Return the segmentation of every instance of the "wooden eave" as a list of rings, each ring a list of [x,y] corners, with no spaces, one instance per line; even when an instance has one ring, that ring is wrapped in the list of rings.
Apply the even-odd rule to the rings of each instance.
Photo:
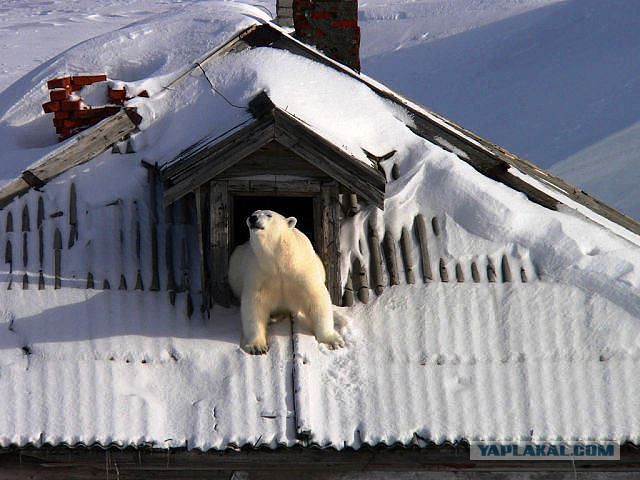
[[[211,180],[267,144],[274,141],[287,148],[341,184],[379,208],[384,208],[385,179],[382,173],[341,149],[320,135],[299,119],[273,106],[273,108],[258,119],[223,139],[203,140],[183,152],[169,165],[162,170],[162,178],[165,184],[164,204],[169,205]]]
[[[620,461],[606,461],[594,459],[564,461],[544,460],[531,461],[517,459],[476,461],[470,459],[470,448],[468,442],[462,442],[437,444],[428,441],[424,446],[363,447],[357,450],[309,447],[251,448],[206,451],[168,448],[162,449],[149,446],[125,447],[78,446],[74,448],[68,446],[14,447],[0,449],[0,465],[7,478],[87,479],[106,478],[138,479],[142,478],[171,479],[194,479],[229,478],[234,471],[246,472],[249,478],[279,478],[286,480],[308,477],[327,479],[350,473],[383,472],[389,475],[399,472],[475,472],[485,475],[506,475],[513,472],[527,472],[543,474],[546,479],[566,478],[567,471],[577,474],[598,472],[603,479],[606,471],[617,479],[619,474],[629,478],[640,471],[640,451],[634,444],[626,443],[621,446]]]

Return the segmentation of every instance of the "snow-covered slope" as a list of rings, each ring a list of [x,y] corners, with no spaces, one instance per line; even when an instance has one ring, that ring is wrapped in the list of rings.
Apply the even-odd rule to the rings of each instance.
[[[362,52],[364,69],[367,73],[491,140],[544,167],[571,157],[571,169],[558,168],[557,173],[567,171],[569,180],[632,216],[639,217],[640,197],[632,191],[610,183],[613,174],[605,173],[594,178],[580,168],[595,161],[593,146],[610,137],[616,137],[617,150],[632,151],[634,136],[623,133],[640,119],[638,103],[640,61],[635,53],[640,47],[640,8],[636,0],[621,0],[611,3],[594,0],[460,0],[420,0],[416,1],[360,0],[360,20],[363,36]],[[41,71],[39,65],[77,43],[160,13],[182,9],[195,2],[176,0],[107,0],[99,2],[93,0],[37,2],[9,0],[0,7],[0,92],[22,76],[28,74],[12,91],[21,93]],[[53,140],[53,132],[33,129],[19,134],[21,143],[34,146],[44,137]],[[628,178],[640,176],[640,167],[608,152],[606,165],[623,164]],[[274,0],[258,0],[250,3],[272,12],[276,9]],[[19,97],[0,97],[0,115]],[[212,13],[199,19],[205,22],[216,15]],[[9,171],[0,171],[0,178],[8,178]],[[39,126],[48,125],[42,117]]]
[[[359,4],[359,21],[362,32],[362,43],[361,56],[365,58],[418,46],[439,39],[451,36],[519,14],[562,1],[558,0],[421,0],[361,0]]]
[[[485,137],[545,167],[549,166],[635,123],[640,117],[640,103],[631,100],[640,97],[640,3],[632,0],[611,3],[598,0],[575,0],[552,5],[434,42],[365,59],[363,68],[367,73]]]
[[[640,121],[628,128],[616,133],[554,165],[551,170],[556,175],[582,187],[586,191],[634,218],[640,218]]]
[[[575,172],[569,179],[596,195],[603,191],[606,201],[632,215],[639,216],[640,197],[626,187],[626,182],[610,183],[614,172],[606,172],[610,165],[621,164],[630,177],[640,176],[640,162],[630,163],[612,152],[633,151],[636,142],[628,129],[640,119],[640,57],[640,3],[633,0],[606,2],[598,0],[571,0],[542,7],[445,38],[398,50],[363,58],[363,68],[366,73],[485,137],[546,168],[568,157]],[[605,170],[594,178],[588,165],[594,162],[596,151]],[[612,149],[590,147],[614,135],[616,146]],[[439,17],[424,18],[424,31],[439,25]],[[407,32],[413,32],[409,21],[400,19],[407,27]],[[617,196],[606,195],[616,189]],[[587,170],[581,173],[583,161]],[[366,20],[362,26],[367,32]]]
[[[640,238],[629,233],[629,242],[567,209],[552,211],[532,202],[522,194],[481,174],[454,154],[414,134],[404,108],[384,100],[359,80],[291,52],[262,47],[229,54],[202,65],[168,88],[162,88],[199,55],[260,15],[259,10],[218,1],[216,20],[200,20],[213,3],[204,3],[160,15],[80,45],[43,66],[19,88],[6,90],[1,99],[16,98],[0,129],[9,144],[5,169],[13,174],[52,146],[19,144],[19,133],[38,128],[44,80],[69,64],[108,65],[112,77],[147,87],[152,97],[133,99],[144,119],[133,141],[137,152],[126,155],[110,151],[13,201],[1,211],[0,243],[5,249],[5,261],[0,266],[0,397],[8,400],[0,404],[0,445],[61,443],[137,445],[147,443],[155,447],[224,448],[235,445],[297,445],[296,429],[304,422],[311,427],[310,441],[341,448],[366,442],[411,443],[415,435],[437,441],[467,438],[610,439],[639,441],[640,435],[637,383],[630,378],[637,367],[640,348]],[[195,217],[184,203],[165,217],[152,176],[141,162],[164,164],[204,135],[216,138],[252,120],[244,106],[264,89],[276,105],[343,150],[364,160],[362,149],[381,154],[395,149],[396,154],[382,165],[388,172],[396,162],[400,176],[387,183],[384,212],[364,204],[356,216],[343,219],[340,243],[343,273],[355,259],[370,266],[372,231],[398,245],[403,231],[411,232],[418,214],[429,220],[428,260],[412,238],[409,256],[417,267],[422,257],[434,275],[392,286],[383,272],[384,292],[348,312],[354,319],[344,329],[347,347],[335,353],[281,324],[270,328],[270,355],[254,359],[240,352],[238,310],[214,307],[210,320],[200,312],[200,257]],[[156,284],[153,288],[153,232],[157,233]],[[122,45],[120,56],[113,55],[114,44]],[[173,306],[168,289],[178,297]]]

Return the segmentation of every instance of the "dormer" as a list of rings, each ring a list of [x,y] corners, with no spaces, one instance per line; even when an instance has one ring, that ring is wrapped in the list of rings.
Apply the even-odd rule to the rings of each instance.
[[[253,118],[241,128],[221,138],[206,138],[185,150],[162,170],[165,207],[183,199],[194,204],[198,219],[204,291],[210,294],[208,304],[212,301],[223,306],[230,305],[230,295],[227,283],[228,260],[234,248],[249,239],[245,219],[255,209],[270,209],[298,219],[298,228],[310,238],[326,269],[328,289],[335,304],[341,304],[342,292],[340,265],[340,226],[343,219],[359,205],[371,205],[383,209],[386,180],[374,159],[368,163],[355,157],[319,134],[298,118],[276,107],[264,92],[251,101],[249,107]]]

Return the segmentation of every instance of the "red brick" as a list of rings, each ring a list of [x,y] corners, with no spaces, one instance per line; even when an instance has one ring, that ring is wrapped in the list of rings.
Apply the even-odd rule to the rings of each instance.
[[[80,75],[71,77],[71,84],[74,88],[76,87],[80,87],[107,80],[107,74],[100,74],[98,75]]]
[[[80,110],[81,106],[81,101],[79,100],[66,100],[61,102],[60,103],[60,109],[64,111],[71,111]]]
[[[60,142],[61,141],[70,137],[72,134],[70,129],[63,128],[59,128],[55,130],[60,138]]]
[[[61,102],[55,101],[49,101],[51,102],[44,103],[42,107],[45,113],[49,113],[56,112],[60,110],[61,110]]]
[[[312,19],[317,20],[327,20],[331,19],[335,17],[333,13],[328,11],[314,11],[316,12],[312,12],[311,17]]]
[[[343,19],[341,20],[335,20],[331,23],[331,27],[336,28],[355,28],[358,26],[357,21],[356,19]]]
[[[126,99],[126,89],[114,89],[108,88],[108,95],[111,100],[116,103],[123,103]]]
[[[67,88],[69,88],[71,84],[71,78],[69,77],[62,77],[60,78],[52,79],[47,82],[47,85],[48,89]]]
[[[66,100],[68,97],[70,93],[70,89],[55,89],[50,91],[50,99],[53,101],[59,101]]]

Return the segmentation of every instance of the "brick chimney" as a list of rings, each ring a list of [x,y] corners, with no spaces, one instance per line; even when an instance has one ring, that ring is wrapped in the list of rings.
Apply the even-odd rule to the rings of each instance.
[[[360,29],[358,25],[358,0],[277,0],[277,13],[281,24],[285,26],[286,15],[292,14],[296,37],[300,40],[317,48],[329,57],[358,71],[360,70],[360,59],[359,55],[360,43]]]

